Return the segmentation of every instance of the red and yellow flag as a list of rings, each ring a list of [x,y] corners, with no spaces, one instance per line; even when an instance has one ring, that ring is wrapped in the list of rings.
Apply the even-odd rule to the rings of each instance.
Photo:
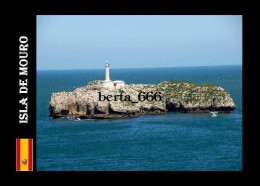
[[[33,139],[16,139],[16,171],[33,171]]]

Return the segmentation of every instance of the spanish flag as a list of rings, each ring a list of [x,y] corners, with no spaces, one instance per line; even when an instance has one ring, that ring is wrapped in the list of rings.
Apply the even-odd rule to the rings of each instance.
[[[16,171],[33,171],[33,139],[16,139]]]

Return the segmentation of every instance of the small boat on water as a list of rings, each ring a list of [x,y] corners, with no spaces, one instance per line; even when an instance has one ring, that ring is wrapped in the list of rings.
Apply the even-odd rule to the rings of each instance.
[[[218,112],[216,111],[214,111],[209,113],[213,114],[212,115],[212,117],[217,117]]]

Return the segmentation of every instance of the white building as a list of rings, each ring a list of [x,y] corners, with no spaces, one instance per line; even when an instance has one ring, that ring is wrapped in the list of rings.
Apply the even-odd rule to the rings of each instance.
[[[107,60],[105,67],[105,79],[106,80],[102,81],[102,85],[105,87],[110,88],[117,88],[125,86],[125,82],[120,80],[112,81],[110,79],[109,64]]]

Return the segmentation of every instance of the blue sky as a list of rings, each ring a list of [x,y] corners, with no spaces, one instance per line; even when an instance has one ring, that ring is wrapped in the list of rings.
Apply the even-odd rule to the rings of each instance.
[[[88,69],[103,68],[107,59],[110,62],[111,68],[128,68],[161,67],[196,66],[229,65],[242,65],[242,15],[193,15],[185,16],[169,15],[165,16],[161,15],[134,16],[118,15],[90,16],[91,15],[82,16],[65,16],[37,15],[37,70],[64,69]]]

